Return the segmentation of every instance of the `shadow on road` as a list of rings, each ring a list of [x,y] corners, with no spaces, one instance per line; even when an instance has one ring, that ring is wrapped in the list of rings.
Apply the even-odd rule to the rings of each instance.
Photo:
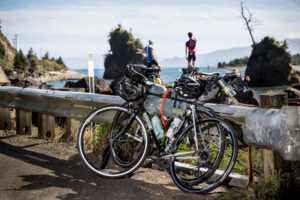
[[[42,190],[51,187],[66,188],[64,195],[59,195],[55,198],[64,199],[118,199],[122,198],[129,199],[195,199],[199,199],[200,195],[187,194],[177,190],[168,189],[161,184],[152,184],[141,181],[128,178],[118,179],[107,179],[97,176],[88,170],[81,162],[80,158],[76,155],[67,160],[60,159],[50,156],[25,149],[30,146],[39,145],[38,143],[20,147],[14,146],[3,141],[4,138],[0,138],[0,153],[10,157],[14,159],[18,159],[26,163],[26,165],[34,165],[51,170],[55,175],[50,174],[32,173],[28,173],[32,175],[24,175],[20,176],[27,185],[26,185],[14,190],[16,192],[26,190]],[[208,195],[202,195],[200,199],[210,199]],[[168,185],[175,187],[174,183]],[[72,193],[69,192],[71,188]]]

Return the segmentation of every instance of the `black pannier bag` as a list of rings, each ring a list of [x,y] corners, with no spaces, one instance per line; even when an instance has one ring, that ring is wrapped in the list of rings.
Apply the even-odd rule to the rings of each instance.
[[[174,89],[177,95],[178,95],[183,98],[188,99],[199,98],[197,97],[201,96],[204,90],[205,86],[205,82],[202,81],[189,76],[183,76],[174,81]]]
[[[231,82],[231,83],[234,88],[236,92],[243,92],[245,87],[245,84],[241,77],[238,77],[234,78]]]
[[[142,73],[141,75],[141,67],[143,66],[135,65],[127,65],[125,76],[119,80],[115,86],[114,90],[116,93],[118,95],[127,101],[136,101],[140,99],[144,94],[145,89],[144,88],[143,82],[144,80],[145,82],[146,78]]]
[[[116,84],[115,89],[116,94],[123,98],[124,100],[129,101],[136,101],[140,99],[143,95],[143,91],[144,89],[142,84],[136,84],[129,78],[125,76]]]
[[[220,89],[218,84],[216,80],[207,80],[207,81],[203,94],[197,99],[201,102],[213,102],[217,97],[218,93]]]
[[[147,78],[144,70],[142,69],[147,68],[143,65],[133,64],[128,64],[126,68],[125,76],[129,78],[134,82],[137,83],[141,83],[147,80]]]

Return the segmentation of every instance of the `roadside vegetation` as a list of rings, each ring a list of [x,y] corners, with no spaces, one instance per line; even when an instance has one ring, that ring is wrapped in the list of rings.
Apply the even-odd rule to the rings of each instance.
[[[56,58],[52,57],[50,58],[49,54],[47,51],[45,54],[41,59],[38,58],[34,52],[32,48],[30,48],[26,55],[22,50],[17,51],[10,43],[2,32],[0,30],[0,66],[4,69],[19,70],[32,73],[38,71],[59,71],[64,70],[62,71],[68,70],[68,69],[63,60],[61,57]]]

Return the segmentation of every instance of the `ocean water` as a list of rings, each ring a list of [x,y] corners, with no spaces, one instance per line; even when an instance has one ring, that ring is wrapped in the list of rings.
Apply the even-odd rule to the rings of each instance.
[[[160,75],[161,75],[161,78],[162,82],[166,83],[168,82],[172,82],[178,78],[181,74],[180,69],[182,68],[163,68]],[[205,72],[209,73],[214,72],[220,72],[223,76],[226,72],[226,70],[217,68],[217,67],[204,67],[199,69],[200,72]],[[61,88],[65,86],[66,80],[62,80],[64,81],[53,81],[45,83],[48,85],[53,85],[58,88]],[[102,78],[104,74],[104,69],[95,69],[94,74],[99,77]],[[88,69],[73,69],[72,71],[79,72],[77,73],[88,75]],[[110,83],[113,80],[105,80]],[[243,75],[245,70],[241,70]],[[76,80],[70,80],[73,81],[78,81]]]
[[[166,83],[167,82],[172,82],[178,78],[181,74],[180,69],[182,68],[163,68],[160,74],[161,76],[161,80]],[[205,72],[209,73],[214,72],[220,72],[223,76],[226,72],[226,70],[217,68],[218,67],[201,67],[199,71],[201,72]],[[95,73],[94,71],[95,76],[100,76],[100,78],[102,78],[104,74],[104,69],[95,69]],[[88,74],[88,70],[86,69],[79,69],[77,70],[71,70],[82,74]],[[242,71],[241,69],[243,76],[245,72],[245,70],[244,69]],[[106,80],[110,82],[112,80]]]
[[[178,78],[181,74],[180,70],[181,68],[179,67],[177,68],[163,68],[161,72],[161,78],[162,82],[166,83],[168,82],[172,82]],[[262,94],[268,92],[266,91],[272,90],[277,92],[281,92],[289,86],[281,86],[279,87],[270,87],[252,88],[255,92],[257,97],[258,97]],[[211,73],[212,72],[218,72],[222,74],[224,76],[227,70],[226,69],[222,69],[215,67],[200,67],[199,70],[201,72]],[[45,84],[49,85],[53,85],[58,88],[61,88],[65,86],[66,80],[62,80],[64,81],[60,81],[48,82]],[[104,69],[95,69],[94,74],[99,77],[102,78],[104,74]],[[73,69],[72,71],[78,72],[79,73],[88,75],[88,69]],[[242,68],[241,70],[243,77],[245,73],[245,68]],[[294,66],[295,69],[300,70],[300,66]],[[106,80],[109,84],[112,80]],[[74,80],[70,80],[76,82],[77,81],[76,79]]]

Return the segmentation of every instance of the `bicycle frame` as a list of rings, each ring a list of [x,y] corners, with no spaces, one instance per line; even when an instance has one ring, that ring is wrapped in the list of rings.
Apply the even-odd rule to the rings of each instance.
[[[192,116],[192,121],[194,128],[194,139],[196,146],[196,150],[182,153],[183,152],[179,153],[172,154],[173,149],[167,152],[165,151],[166,147],[165,143],[162,149],[157,137],[156,136],[151,124],[148,114],[143,108],[143,103],[144,103],[147,96],[146,94],[142,101],[140,101],[138,106],[137,108],[132,110],[132,114],[129,119],[125,127],[122,128],[122,129],[113,140],[123,134],[127,131],[136,115],[141,111],[143,112],[143,116],[144,120],[146,123],[148,128],[148,132],[150,133],[157,148],[159,157],[164,158],[168,158],[173,156],[177,156],[194,153],[195,152],[199,152],[199,147],[197,142],[196,141],[198,140],[197,136],[196,119],[197,121],[196,112],[196,108],[195,104],[191,104],[190,107],[190,112],[187,113],[184,117],[183,121],[180,126],[174,134],[174,138],[175,137],[181,138],[184,132],[183,128],[190,115]],[[202,140],[204,141],[204,138],[202,134],[201,129],[199,129],[199,132]],[[135,136],[128,134],[128,136],[132,138],[137,140],[139,138],[135,138]],[[174,141],[169,141],[168,145],[172,145],[176,142],[173,140]],[[203,143],[203,147],[205,151],[207,148],[205,143]]]

